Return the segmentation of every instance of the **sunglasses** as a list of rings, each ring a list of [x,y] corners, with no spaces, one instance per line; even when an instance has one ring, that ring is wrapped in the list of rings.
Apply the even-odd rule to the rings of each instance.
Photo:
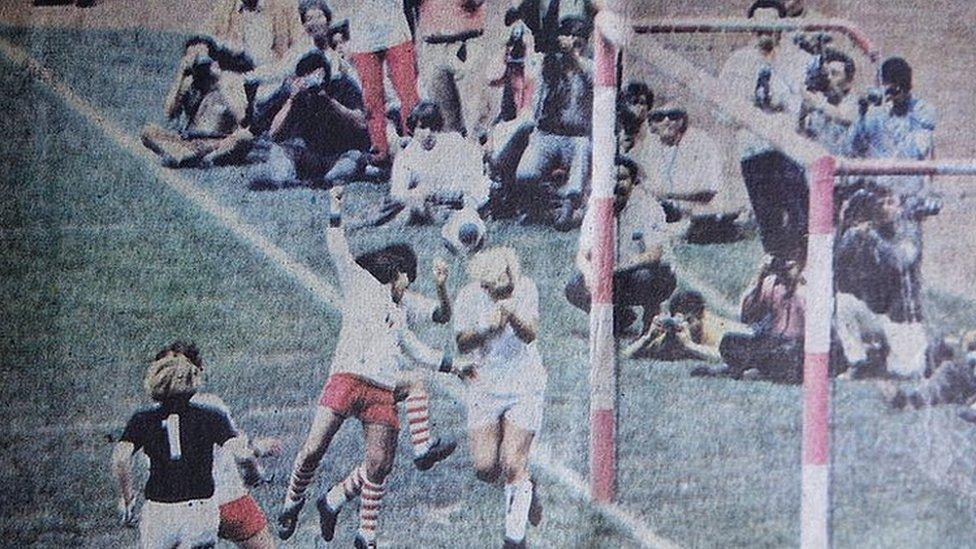
[[[669,111],[665,112],[659,112],[653,113],[649,116],[649,120],[653,122],[660,122],[666,119],[673,121],[677,121],[682,119],[686,117],[686,113],[682,111]]]

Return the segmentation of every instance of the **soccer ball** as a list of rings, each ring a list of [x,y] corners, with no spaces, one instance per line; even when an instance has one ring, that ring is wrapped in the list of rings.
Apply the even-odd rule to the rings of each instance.
[[[446,248],[453,254],[465,257],[472,255],[483,247],[487,236],[487,227],[475,209],[468,207],[453,212],[443,227],[441,232],[442,240]]]

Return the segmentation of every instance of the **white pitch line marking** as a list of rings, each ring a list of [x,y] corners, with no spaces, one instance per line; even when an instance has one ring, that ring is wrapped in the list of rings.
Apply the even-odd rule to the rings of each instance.
[[[238,213],[220,204],[213,195],[172,171],[161,167],[154,156],[136,139],[125,132],[72,90],[68,85],[20,48],[0,38],[0,51],[14,62],[24,66],[59,95],[62,100],[96,126],[130,154],[145,161],[154,175],[216,219],[227,229],[246,242],[302,285],[306,290],[329,306],[335,307],[339,297],[335,289],[304,264],[295,260],[242,219]],[[658,535],[638,517],[617,504],[601,504],[590,502],[592,507],[623,530],[644,547],[669,549],[677,546]],[[538,443],[532,461],[580,498],[588,500],[588,492],[582,479],[568,468],[551,461],[551,452],[545,445]],[[462,396],[458,388],[437,381],[454,398],[462,403]]]

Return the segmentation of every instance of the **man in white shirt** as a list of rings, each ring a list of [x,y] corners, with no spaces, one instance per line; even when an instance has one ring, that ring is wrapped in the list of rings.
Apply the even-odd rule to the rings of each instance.
[[[737,136],[743,178],[755,216],[764,250],[771,255],[796,259],[805,247],[805,234],[807,226],[807,190],[804,168],[766,141],[742,128]],[[781,40],[781,32],[757,32],[755,44],[734,52],[724,65],[719,79],[737,103],[749,102],[754,108],[755,117],[751,122],[754,127],[778,127],[792,130],[796,127],[810,56],[791,43]],[[756,0],[749,9],[748,16],[760,20],[776,20],[785,16],[784,6],[774,0]]]
[[[739,233],[735,222],[741,211],[731,205],[730,193],[723,176],[723,154],[717,143],[704,131],[689,126],[689,117],[684,107],[666,106],[652,111],[648,118],[653,135],[641,144],[635,155],[646,175],[641,183],[680,221],[687,240],[697,243],[726,242],[735,239]]]
[[[472,457],[478,479],[493,484],[501,474],[505,483],[506,518],[504,547],[524,547],[527,521],[537,526],[541,518],[541,508],[535,495],[535,487],[528,470],[528,459],[534,437],[541,429],[547,374],[537,347],[539,314],[538,291],[534,281],[520,273],[517,254],[510,248],[491,248],[474,256],[468,266],[471,282],[461,289],[455,302],[454,329],[459,352],[473,356],[476,374],[468,382],[468,426]]]
[[[408,327],[407,311],[401,304],[408,288],[416,275],[416,257],[407,245],[397,244],[354,258],[349,249],[341,223],[341,187],[330,190],[330,214],[326,240],[342,295],[342,323],[330,371],[306,440],[296,457],[285,500],[278,516],[278,536],[285,540],[294,533],[305,498],[305,491],[314,479],[315,472],[333,437],[348,417],[357,417],[363,425],[366,459],[347,478],[320,497],[317,503],[324,539],[331,541],[337,516],[343,504],[361,495],[360,524],[355,546],[360,549],[376,547],[376,526],[384,492],[384,482],[392,467],[399,427],[394,391],[400,380],[399,371],[407,358],[440,371],[468,374],[457,370],[450,354],[432,349],[418,339]]]
[[[484,172],[481,149],[476,145],[456,132],[444,131],[444,120],[439,105],[429,101],[421,101],[408,116],[408,126],[414,136],[409,145],[396,156],[393,166],[389,198],[404,208],[401,214],[403,220],[444,222],[452,209],[458,209],[466,205],[479,210],[489,201],[490,180]]]
[[[618,250],[613,282],[614,314],[614,333],[621,334],[637,317],[630,307],[641,306],[645,331],[659,311],[661,303],[667,299],[676,287],[676,278],[669,263],[670,252],[664,211],[659,203],[643,186],[634,186],[635,167],[631,164],[618,164],[618,180],[615,190],[615,207],[618,225]],[[593,284],[592,258],[595,229],[593,216],[588,211],[581,228],[576,264],[578,271],[565,288],[565,294],[570,303],[586,312],[590,309]]]

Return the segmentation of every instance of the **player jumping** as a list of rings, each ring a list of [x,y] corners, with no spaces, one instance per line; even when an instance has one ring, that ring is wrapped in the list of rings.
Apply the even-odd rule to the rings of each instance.
[[[432,349],[419,340],[407,327],[406,311],[401,305],[404,294],[416,275],[416,256],[409,246],[397,243],[353,259],[341,225],[341,186],[330,190],[330,213],[326,239],[342,294],[342,323],[329,377],[323,389],[309,433],[295,460],[286,496],[278,517],[278,535],[283,539],[289,538],[296,528],[299,514],[306,500],[305,493],[334,435],[349,416],[357,417],[364,426],[365,460],[341,482],[335,485],[317,501],[323,539],[332,541],[337,515],[344,504],[361,495],[360,524],[355,541],[356,549],[367,549],[376,545],[376,525],[384,492],[384,482],[392,467],[399,425],[393,392],[399,381],[398,371],[405,353],[415,361],[441,371],[467,375],[471,364],[459,360],[456,365],[449,354]]]
[[[468,381],[468,422],[470,446],[477,478],[491,484],[502,474],[504,479],[506,510],[504,547],[525,547],[527,521],[537,526],[541,520],[542,509],[535,492],[535,484],[528,471],[528,459],[532,442],[541,425],[547,376],[536,343],[539,316],[538,291],[532,279],[520,274],[518,257],[511,248],[492,248],[475,255],[468,266],[471,282],[461,290],[455,302],[454,328],[459,352],[473,354],[477,374]]]

